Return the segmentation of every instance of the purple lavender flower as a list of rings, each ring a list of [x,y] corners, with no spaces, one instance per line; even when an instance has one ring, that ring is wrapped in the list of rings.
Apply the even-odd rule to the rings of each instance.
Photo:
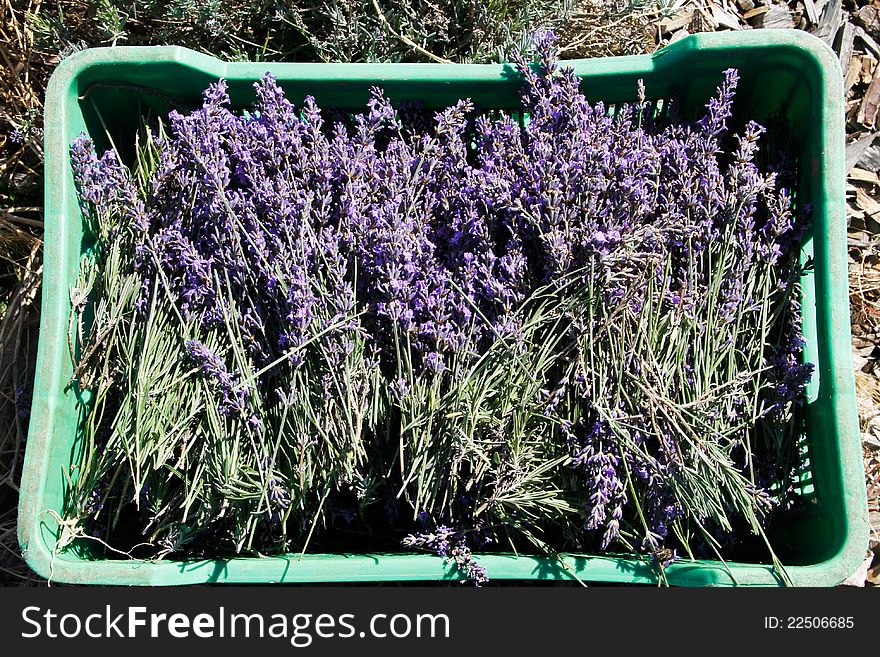
[[[411,534],[405,537],[402,542],[404,546],[429,550],[441,556],[454,563],[459,572],[463,574],[465,579],[473,582],[476,587],[488,582],[486,567],[480,565],[467,545],[464,535],[445,525],[440,525],[434,531],[417,534]]]
[[[243,414],[247,408],[248,396],[247,390],[237,384],[236,377],[229,372],[221,358],[201,343],[195,340],[190,340],[186,342],[187,355],[200,367],[201,371],[214,381],[221,394],[219,409],[226,416],[238,416]]]

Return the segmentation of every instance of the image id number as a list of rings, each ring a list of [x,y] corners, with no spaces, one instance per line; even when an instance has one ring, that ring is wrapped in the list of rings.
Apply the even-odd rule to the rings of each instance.
[[[852,616],[842,617],[826,617],[792,616],[786,617],[766,616],[764,619],[764,629],[852,629],[854,626],[854,620]]]

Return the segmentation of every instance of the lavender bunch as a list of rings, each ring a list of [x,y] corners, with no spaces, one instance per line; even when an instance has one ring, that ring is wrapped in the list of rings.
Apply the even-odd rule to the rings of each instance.
[[[763,128],[749,122],[728,159],[720,155],[739,77],[728,70],[704,117],[693,125],[656,123],[643,96],[612,115],[586,101],[571,71],[557,69],[550,35],[543,36],[544,57],[537,71],[518,63],[526,83],[522,102],[531,119],[524,128],[509,118],[477,120],[477,165],[465,167],[467,184],[455,186],[454,208],[472,208],[468,225],[501,225],[486,232],[510,236],[506,251],[524,259],[525,288],[564,286],[571,276],[585,282],[582,289],[569,288],[554,311],[570,320],[554,349],[557,363],[545,370],[527,366],[549,385],[546,406],[560,443],[569,445],[571,480],[556,479],[562,498],[583,513],[581,532],[565,527],[571,546],[608,548],[616,542],[632,550],[660,551],[668,539],[680,541],[692,555],[686,536],[696,533],[709,551],[719,549],[710,527],[732,532],[732,515],[744,518],[750,530],[760,534],[771,501],[759,472],[769,462],[785,462],[795,414],[813,367],[800,361],[804,341],[797,328],[797,282],[803,273],[796,247],[808,216],[794,208],[790,191],[777,186],[775,174],[763,174],[754,162]],[[487,475],[474,484],[471,474],[452,476],[435,465],[419,470],[432,475],[419,488],[463,487],[480,491],[483,499],[472,507],[489,517],[498,500]],[[533,350],[548,339],[522,335],[521,321],[503,309],[495,329],[510,326]],[[456,514],[445,493],[443,510],[427,507],[448,521]],[[439,434],[434,422],[411,422]],[[474,461],[489,461],[491,452],[479,452]],[[755,466],[755,451],[762,452],[762,466]],[[493,474],[503,469],[496,456]]]
[[[206,90],[201,108],[169,116],[168,128],[145,132],[133,174],[110,151],[99,159],[85,137],[71,147],[74,173],[95,246],[83,259],[81,281],[72,293],[71,348],[87,414],[85,444],[68,514],[87,528],[106,518],[105,540],[131,514],[154,555],[197,553],[209,545],[225,553],[304,550],[343,522],[373,536],[377,526],[453,560],[465,578],[485,580],[472,550],[479,548],[562,550],[622,549],[648,555],[722,553],[717,537],[741,527],[764,537],[767,515],[787,502],[769,494],[770,483],[790,476],[787,459],[812,365],[803,363],[798,301],[799,245],[809,215],[795,203],[786,172],[767,172],[759,164],[764,127],[752,122],[739,134],[729,133],[739,75],[729,70],[699,121],[662,120],[641,84],[636,102],[615,109],[586,101],[574,72],[558,66],[552,34],[540,34],[536,67],[517,59],[526,123],[504,112],[480,112],[466,99],[427,118],[424,108],[395,106],[376,88],[364,112],[350,115],[322,111],[311,97],[295,108],[270,74],[255,84],[254,112],[233,113],[223,80]],[[447,545],[416,529],[425,513],[457,539]],[[86,309],[96,318],[85,331]]]

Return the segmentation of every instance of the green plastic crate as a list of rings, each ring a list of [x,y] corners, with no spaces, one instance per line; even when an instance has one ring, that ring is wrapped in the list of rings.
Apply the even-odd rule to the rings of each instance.
[[[421,99],[428,107],[441,107],[468,96],[484,108],[516,107],[519,84],[510,66],[488,65],[226,63],[177,47],[89,49],[62,62],[50,81],[45,106],[45,250],[42,319],[36,380],[19,508],[19,536],[25,559],[36,572],[59,582],[137,585],[165,585],[210,582],[315,582],[427,580],[458,577],[438,556],[419,554],[325,554],[215,560],[146,562],[89,558],[82,550],[54,550],[62,530],[58,523],[71,457],[78,448],[78,409],[74,396],[66,390],[72,371],[68,348],[69,289],[76,279],[84,235],[68,158],[68,145],[81,130],[91,135],[100,149],[108,147],[107,133],[124,152],[143,113],[163,114],[176,105],[196,104],[204,87],[222,76],[228,80],[233,103],[245,106],[253,99],[252,83],[270,69],[295,103],[311,93],[321,105],[363,108],[371,85],[383,86],[392,100]],[[734,128],[748,118],[762,119],[778,111],[785,115],[800,147],[802,167],[797,198],[814,205],[813,228],[804,252],[815,256],[815,270],[804,283],[804,330],[809,342],[807,358],[818,366],[809,393],[801,491],[807,504],[774,530],[774,539],[795,585],[836,585],[852,573],[864,557],[868,537],[867,512],[851,357],[846,255],[844,99],[837,58],[825,44],[801,31],[759,30],[745,32],[692,35],[651,55],[566,62],[583,78],[583,90],[590,99],[614,103],[633,100],[638,79],[644,79],[649,99],[679,97],[685,112],[695,116],[715,90],[724,69],[736,66],[741,74]],[[572,571],[583,580],[655,584],[657,575],[648,561],[630,556],[569,555],[563,568],[557,560],[533,556],[492,554],[480,557],[493,579],[570,579]],[[670,583],[680,585],[779,585],[769,565],[681,560],[667,570]]]

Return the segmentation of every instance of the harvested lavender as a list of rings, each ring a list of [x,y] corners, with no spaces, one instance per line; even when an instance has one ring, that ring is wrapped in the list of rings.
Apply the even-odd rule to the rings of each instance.
[[[787,503],[798,412],[813,366],[803,363],[798,298],[800,240],[807,215],[793,204],[793,171],[758,167],[763,127],[750,122],[739,135],[727,134],[738,77],[728,70],[704,117],[692,125],[674,116],[660,120],[640,85],[638,101],[615,111],[587,102],[571,69],[558,68],[551,34],[541,36],[539,68],[518,60],[525,125],[508,113],[480,113],[465,99],[426,122],[424,110],[395,107],[375,88],[366,112],[329,122],[311,97],[296,109],[269,74],[256,84],[256,106],[245,116],[232,112],[223,80],[206,90],[202,107],[188,114],[171,113],[168,129],[147,132],[131,170],[81,136],[70,148],[75,177],[94,246],[83,258],[69,328],[77,385],[87,392],[84,446],[72,479],[68,520],[78,536],[95,536],[114,549],[145,558],[210,556],[403,545],[441,554],[477,584],[488,577],[475,554],[485,550],[625,551],[655,558],[661,577],[673,554],[722,556],[728,539],[742,529],[764,538],[768,514]]]

